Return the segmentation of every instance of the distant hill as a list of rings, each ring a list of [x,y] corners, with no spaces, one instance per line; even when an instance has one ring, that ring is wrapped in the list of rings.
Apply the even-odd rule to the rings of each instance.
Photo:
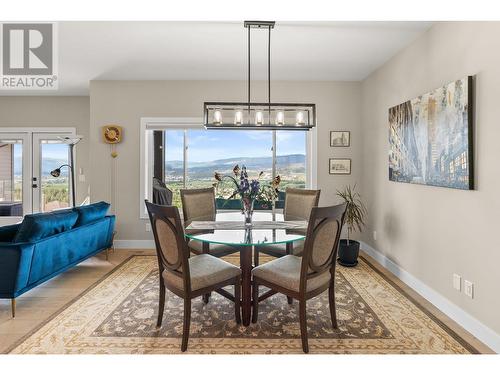
[[[270,170],[272,167],[272,157],[235,157],[233,158],[221,159],[203,162],[189,162],[188,169],[190,174],[200,178],[212,177],[215,171],[223,173],[231,171],[236,164],[240,166],[245,165],[249,171],[250,175],[255,175],[262,171]],[[301,154],[292,154],[288,155],[277,156],[277,169],[286,169],[295,172],[304,172],[305,159],[305,155]],[[183,175],[183,161],[167,161],[166,166],[169,175]]]
[[[269,170],[272,165],[272,157],[235,157],[233,158],[221,159],[202,162],[189,162],[188,169],[190,174],[200,178],[207,177],[211,177],[215,171],[223,173],[230,171],[237,164],[241,166],[245,164],[251,175],[257,174],[262,170]],[[277,169],[284,169],[295,172],[304,172],[305,159],[305,155],[301,154],[291,154],[287,155],[277,156]],[[50,158],[44,158],[42,168],[43,174],[46,175],[66,162],[64,159]],[[166,167],[170,174],[183,174],[183,161],[167,161]],[[14,171],[15,175],[21,175],[21,158],[16,158]],[[67,175],[67,168],[62,169],[62,175]]]
[[[51,158],[44,158],[42,165],[42,175],[49,175],[51,171],[61,166],[62,165],[67,163],[67,160],[63,159]],[[15,157],[15,163],[14,174],[19,176],[22,172],[22,161],[21,157]],[[61,171],[61,176],[68,176],[68,168],[64,167]]]

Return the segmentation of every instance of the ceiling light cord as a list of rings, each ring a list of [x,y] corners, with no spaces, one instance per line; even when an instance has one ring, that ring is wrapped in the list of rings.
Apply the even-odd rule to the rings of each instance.
[[[250,119],[251,107],[250,102],[251,104],[251,33],[251,27],[248,27],[248,123],[250,123]]]
[[[271,56],[270,58],[271,52],[271,26],[269,26],[268,29],[268,102],[269,122],[271,118],[271,64]]]

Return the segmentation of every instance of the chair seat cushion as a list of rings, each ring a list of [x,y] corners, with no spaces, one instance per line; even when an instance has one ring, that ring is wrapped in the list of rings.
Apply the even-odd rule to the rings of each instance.
[[[271,245],[259,245],[258,248],[259,251],[274,256],[279,256],[279,257],[287,255],[286,252],[286,244],[275,244]],[[297,256],[301,256],[304,248],[304,240],[298,240],[293,243],[293,247],[292,254]]]
[[[230,254],[231,253],[236,252],[239,250],[237,248],[222,244],[218,244],[213,243],[209,244],[209,253],[215,256],[222,255]],[[196,253],[201,254],[203,249],[203,244],[201,241],[191,240],[188,243],[188,247]]]
[[[236,277],[241,274],[240,268],[220,259],[208,254],[201,254],[196,256],[189,258],[189,262],[191,282],[191,290],[193,291],[215,285],[222,282]],[[163,277],[167,284],[171,284],[178,289],[183,290],[183,278],[167,270],[163,271]]]
[[[299,292],[300,280],[301,262],[302,258],[294,255],[286,255],[286,256],[273,260],[257,267],[252,270],[253,275],[259,278],[287,289],[294,291]],[[325,272],[315,277],[307,280],[307,284],[306,291],[312,291],[330,282],[331,277],[330,272]]]

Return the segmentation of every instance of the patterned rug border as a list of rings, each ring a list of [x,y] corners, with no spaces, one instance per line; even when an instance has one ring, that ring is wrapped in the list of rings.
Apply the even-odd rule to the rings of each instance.
[[[392,280],[368,260],[363,255],[358,256],[374,271],[400,293],[409,300],[435,323],[472,354],[478,354],[482,353],[460,335],[457,333],[443,321],[437,317],[422,304],[408,293],[400,286]],[[153,257],[156,255],[142,254],[134,254],[125,259],[119,264],[100,278],[95,282],[56,311],[30,331],[1,353],[2,354],[9,354],[16,348],[42,328],[70,306],[95,288],[103,281],[118,270],[123,267],[135,257]]]

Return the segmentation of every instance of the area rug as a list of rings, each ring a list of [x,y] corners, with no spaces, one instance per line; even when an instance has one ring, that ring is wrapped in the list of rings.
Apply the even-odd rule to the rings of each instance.
[[[182,300],[168,291],[162,329],[156,329],[158,297],[158,274],[156,257],[151,256],[133,256],[66,307],[9,352],[15,354],[155,354],[180,353],[183,309]],[[310,353],[339,353],[376,354],[393,353],[424,354],[441,353],[445,354],[476,353],[474,348],[416,302],[361,257],[359,264],[353,268],[338,267],[336,296],[339,330],[332,329],[326,292],[307,302],[307,313]],[[285,296],[278,294],[260,303],[258,322],[247,327],[235,324],[233,303],[214,293],[206,306],[200,298],[193,300],[189,346],[187,353],[302,354],[297,301],[289,306]],[[237,264],[238,258],[233,256],[230,261]]]

